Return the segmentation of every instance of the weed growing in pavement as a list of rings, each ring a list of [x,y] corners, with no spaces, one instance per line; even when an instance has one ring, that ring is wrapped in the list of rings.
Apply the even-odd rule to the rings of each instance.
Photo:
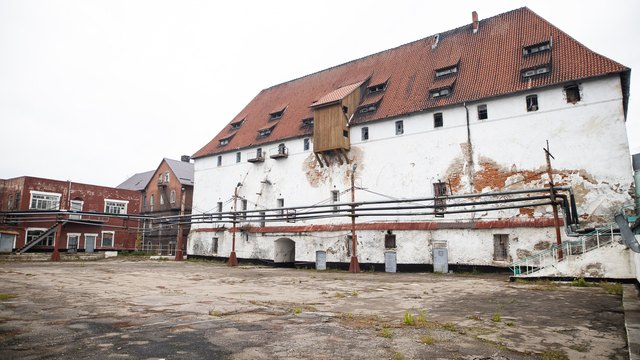
[[[478,321],[482,321],[482,320],[479,316],[473,315],[471,315],[466,318]]]
[[[417,324],[421,325],[425,325],[428,312],[427,311],[419,310],[418,310],[420,315],[416,318],[416,320]]]
[[[499,304],[498,308],[498,312],[496,313],[494,313],[494,317],[493,317],[492,321],[496,322],[500,322],[501,320],[501,305]]]
[[[391,338],[392,336],[389,332],[389,331],[388,327],[383,327],[381,331],[380,332],[379,336],[381,336],[385,338]]]
[[[340,292],[335,292],[337,293],[334,295],[334,297],[339,298],[343,298],[346,296],[342,294],[338,293]]]
[[[454,324],[450,323],[447,323],[443,324],[444,329],[448,331],[457,331],[457,329]]]
[[[392,359],[395,360],[403,360],[405,359],[403,355],[400,353],[396,353],[394,352],[392,356]]]
[[[424,344],[429,345],[433,345],[436,341],[437,340],[433,337],[429,335],[426,335],[422,337],[420,341]]]
[[[0,294],[0,300],[5,300],[13,298],[16,298],[17,296],[18,295],[10,294]]]
[[[574,279],[571,284],[571,286],[580,287],[587,287],[589,286],[584,279],[585,278],[578,278],[580,279],[575,278]]]
[[[354,289],[351,295],[351,296],[356,297],[358,296],[358,294],[355,289]]]
[[[301,313],[301,309],[297,308],[298,309],[294,309],[294,313],[296,314]]]
[[[375,268],[372,264],[369,271],[370,273],[374,273],[375,272]]]
[[[410,325],[414,325],[414,321],[410,312],[406,311],[405,312],[404,318],[403,320],[403,324]]]
[[[509,321],[511,322],[505,322],[505,325],[512,327],[515,327],[515,323],[514,325],[513,321]]]
[[[622,295],[623,293],[623,288],[621,283],[609,283],[605,281],[599,283],[599,286],[605,290],[610,294]]]

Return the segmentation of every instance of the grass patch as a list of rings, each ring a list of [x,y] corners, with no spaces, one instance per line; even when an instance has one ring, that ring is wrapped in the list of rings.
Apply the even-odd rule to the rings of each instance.
[[[475,315],[471,315],[466,318],[477,321],[482,321],[482,320],[479,316]]]
[[[419,315],[416,319],[417,324],[421,325],[425,325],[428,312],[427,311],[419,310]]]
[[[515,323],[514,325],[513,321],[509,321],[511,322],[505,322],[505,325],[512,327],[515,327]]]
[[[378,335],[385,338],[391,338],[392,336],[389,332],[389,331],[388,327],[383,327],[379,334]]]
[[[403,360],[405,359],[404,355],[403,355],[400,353],[393,353],[392,355],[392,359],[395,360]]]
[[[569,346],[569,348],[579,352],[586,352],[588,348],[588,345],[586,344],[577,344]]]
[[[17,296],[18,295],[10,294],[0,294],[0,300],[5,300],[13,298],[16,298]]]
[[[569,360],[569,358],[563,353],[559,351],[548,351],[542,354],[541,354],[544,360]]]
[[[301,313],[301,309],[297,308],[298,309],[294,309],[293,313],[296,314],[297,314]]]
[[[433,337],[429,335],[426,335],[422,337],[420,341],[421,341],[421,343],[428,345],[432,345],[436,343],[436,339]]]
[[[335,292],[337,293],[334,295],[334,297],[339,298],[343,298],[346,296],[342,294],[338,293],[340,292]]]
[[[496,313],[494,313],[494,317],[493,317],[492,321],[496,322],[500,322],[501,320],[501,306],[499,303],[498,312]]]
[[[602,288],[610,294],[622,295],[623,293],[623,288],[621,283],[609,283],[605,281],[599,283],[598,286]]]

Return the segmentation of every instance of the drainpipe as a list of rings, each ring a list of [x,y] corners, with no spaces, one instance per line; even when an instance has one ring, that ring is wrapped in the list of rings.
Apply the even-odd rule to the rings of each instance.
[[[635,192],[636,216],[640,216],[640,153],[632,155],[633,170],[636,172],[634,174]]]

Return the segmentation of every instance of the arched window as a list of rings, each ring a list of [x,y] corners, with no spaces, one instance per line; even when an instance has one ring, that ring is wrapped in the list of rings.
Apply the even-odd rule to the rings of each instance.
[[[171,203],[175,203],[176,193],[174,189],[171,193]]]

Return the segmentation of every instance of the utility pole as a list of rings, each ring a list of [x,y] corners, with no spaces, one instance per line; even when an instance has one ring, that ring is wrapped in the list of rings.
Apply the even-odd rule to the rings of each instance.
[[[562,244],[559,226],[559,222],[556,198],[555,197],[555,192],[553,180],[553,174],[550,161],[550,157],[555,159],[551,154],[549,150],[549,144],[547,139],[547,149],[542,148],[545,152],[547,167],[547,172],[549,177],[550,193],[553,211],[554,217],[554,224],[556,232],[557,246]],[[563,258],[562,248],[560,247],[558,250],[558,254],[559,260]]]
[[[242,184],[243,183],[238,183],[235,189],[234,194],[233,218],[232,243],[232,250],[229,259],[228,266],[237,266],[238,264],[235,249],[235,245],[237,218],[236,208],[237,206],[238,191]]]
[[[183,257],[182,244],[182,239],[183,233],[182,235],[183,230],[182,223],[184,215],[186,195],[186,190],[183,186],[181,189],[182,194],[181,199],[181,210],[180,214],[181,216],[179,224],[178,237],[178,248],[176,251],[175,261],[181,261],[185,258]]]
[[[351,198],[352,206],[351,204],[352,212],[351,216],[352,220],[352,228],[351,226],[352,234],[352,255],[350,265],[349,272],[358,273],[360,272],[359,264],[356,253],[356,244],[355,221],[355,205],[352,203],[355,203],[355,192],[354,179],[355,171],[357,167],[357,163],[354,163],[352,172],[351,177]]]

